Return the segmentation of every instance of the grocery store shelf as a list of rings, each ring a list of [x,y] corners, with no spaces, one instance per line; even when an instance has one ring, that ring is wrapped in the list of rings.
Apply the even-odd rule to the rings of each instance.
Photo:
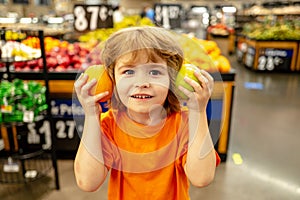
[[[48,75],[48,79],[51,80],[75,80],[77,75],[79,72],[79,71],[77,72],[49,72]],[[37,80],[43,80],[44,78],[44,74],[40,72],[11,72],[12,77],[17,78],[28,79],[28,80],[32,79]]]
[[[70,72],[49,72],[48,75],[49,80],[75,80],[80,71],[74,71]],[[31,79],[38,80],[42,80],[45,78],[44,77],[43,73],[39,72],[35,72],[31,71],[25,72],[21,71],[23,72],[11,72],[12,77],[15,78],[26,79],[30,80]],[[232,69],[231,71],[227,73],[223,73],[215,72],[211,73],[215,81],[234,81],[235,73],[236,72]],[[0,73],[4,73],[5,72],[0,72]]]

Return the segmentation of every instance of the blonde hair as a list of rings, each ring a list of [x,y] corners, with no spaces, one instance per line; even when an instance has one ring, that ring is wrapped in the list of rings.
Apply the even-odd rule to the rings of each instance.
[[[179,111],[180,109],[180,105],[178,100],[175,94],[175,80],[176,76],[182,65],[183,61],[183,52],[180,46],[176,40],[176,35],[167,30],[163,28],[155,27],[129,27],[131,28],[126,28],[112,34],[105,43],[101,54],[102,58],[101,59],[103,63],[106,67],[111,78],[115,85],[114,71],[115,65],[118,58],[126,54],[130,53],[132,56],[132,61],[134,61],[137,57],[140,52],[146,52],[149,60],[154,62],[159,60],[158,58],[162,59],[166,61],[168,67],[168,71],[170,79],[170,88],[164,106],[168,114]],[[113,94],[115,99],[112,99],[112,107],[117,106],[117,108],[122,108],[121,102],[120,102],[117,94]]]

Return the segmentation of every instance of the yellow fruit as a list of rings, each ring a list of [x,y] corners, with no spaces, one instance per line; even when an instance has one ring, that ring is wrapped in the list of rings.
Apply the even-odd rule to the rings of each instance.
[[[192,64],[183,64],[180,70],[179,71],[175,81],[175,85],[176,87],[177,93],[181,99],[182,98],[183,100],[187,100],[188,98],[183,92],[178,89],[179,86],[181,86],[192,92],[194,91],[194,88],[185,81],[184,78],[186,76],[192,79],[200,84],[199,80],[198,79],[194,74],[194,73],[197,69],[199,72],[199,68],[196,66]]]
[[[230,71],[231,67],[231,65],[229,61],[225,56],[221,55],[217,58],[218,63],[219,61],[219,65],[218,67],[220,72],[222,73],[226,73]]]
[[[91,91],[91,94],[94,95],[108,91],[109,93],[110,94],[99,101],[101,102],[105,102],[111,98],[113,91],[113,83],[107,71],[103,65],[92,65],[86,69],[84,73],[88,75],[89,77],[88,81],[92,80],[94,77],[97,81],[97,84],[95,85]]]

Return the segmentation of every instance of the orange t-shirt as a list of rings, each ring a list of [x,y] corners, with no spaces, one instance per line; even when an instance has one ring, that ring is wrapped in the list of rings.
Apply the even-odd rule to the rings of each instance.
[[[189,183],[184,171],[184,167],[186,160],[188,141],[188,115],[187,111],[178,112],[171,115],[164,121],[154,126],[148,126],[133,122],[123,111],[115,115],[111,110],[102,114],[101,118],[102,136],[102,146],[104,159],[104,163],[111,171],[108,192],[108,199],[113,200],[151,199],[152,200],[170,199],[175,200],[185,200],[189,199]]]

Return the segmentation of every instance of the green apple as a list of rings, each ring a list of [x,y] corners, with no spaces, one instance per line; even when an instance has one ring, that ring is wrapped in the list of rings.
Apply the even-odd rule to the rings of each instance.
[[[179,97],[180,98],[184,100],[187,100],[188,98],[182,91],[177,88],[180,86],[181,86],[192,92],[194,91],[194,88],[188,83],[184,80],[184,76],[185,78],[186,76],[199,83],[200,84],[199,80],[198,79],[194,74],[194,73],[197,69],[199,72],[199,68],[196,66],[192,64],[185,64],[187,63],[183,64],[178,73],[176,78],[175,83],[177,94]]]

